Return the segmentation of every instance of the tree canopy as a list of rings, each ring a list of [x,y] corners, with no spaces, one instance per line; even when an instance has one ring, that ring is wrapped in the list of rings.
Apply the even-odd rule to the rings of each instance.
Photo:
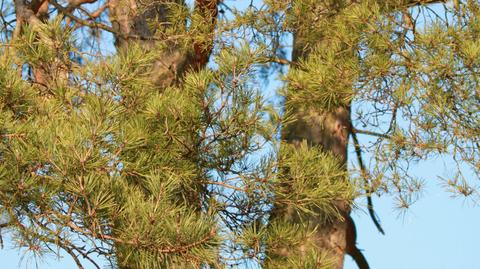
[[[117,268],[222,268],[254,263],[266,268],[342,268],[344,254],[353,256],[360,269],[368,269],[368,263],[355,245],[355,227],[350,215],[356,197],[368,197],[367,209],[379,231],[384,232],[375,214],[371,197],[377,194],[394,196],[398,208],[408,209],[424,186],[409,169],[417,163],[444,155],[451,159],[452,178],[440,178],[447,191],[476,201],[480,198],[477,182],[480,170],[480,42],[480,2],[472,0],[447,2],[427,0],[274,0],[234,2],[211,0],[184,1],[180,0],[2,0],[0,10],[0,229],[19,246],[37,255],[65,251],[81,269],[87,262],[99,268],[98,256]],[[262,90],[274,80],[281,80],[274,99]],[[369,136],[372,143],[362,144],[358,136]],[[350,142],[356,154],[346,154]]]

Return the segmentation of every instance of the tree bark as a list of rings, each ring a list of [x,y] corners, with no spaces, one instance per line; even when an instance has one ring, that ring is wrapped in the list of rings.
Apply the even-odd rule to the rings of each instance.
[[[204,19],[204,24],[208,25],[206,34],[211,38],[206,42],[194,42],[190,48],[185,50],[180,48],[180,44],[173,38],[165,37],[165,40],[157,39],[148,25],[148,20],[156,20],[160,28],[156,31],[165,31],[169,26],[162,26],[167,24],[171,5],[185,5],[184,0],[170,0],[155,4],[148,11],[140,12],[135,0],[109,0],[110,20],[115,32],[117,50],[127,49],[130,44],[134,43],[138,44],[147,50],[158,49],[156,46],[158,42],[162,42],[166,44],[166,48],[159,55],[153,66],[153,75],[152,79],[156,85],[163,88],[178,83],[181,79],[186,71],[197,71],[205,67],[207,63],[212,50],[213,36],[216,21],[218,0],[195,0],[195,11],[201,14]]]
[[[48,11],[48,7],[49,3],[48,0],[35,0],[28,4],[21,0],[15,0],[14,3],[15,7],[16,19],[16,25],[15,29],[13,33],[13,41],[19,38],[23,29],[26,24],[33,28],[38,27],[39,24],[44,23],[48,20],[49,16]],[[41,85],[45,85],[52,77],[48,71],[53,71],[48,69],[52,69],[50,65],[49,67],[39,65],[41,66],[31,66],[33,78],[32,76],[33,81]],[[66,79],[63,73],[61,77]]]
[[[345,169],[347,168],[347,153],[348,141],[350,133],[350,108],[347,106],[339,106],[331,112],[326,113],[312,108],[306,111],[300,109],[293,112],[296,121],[283,130],[282,139],[288,143],[298,144],[305,140],[309,146],[321,146],[323,150],[331,152],[338,158]],[[330,253],[335,260],[335,265],[333,268],[343,269],[344,256],[347,252],[347,248],[354,250],[358,250],[355,245],[356,236],[347,236],[347,230],[355,230],[354,224],[350,217],[350,205],[344,202],[340,202],[335,205],[343,219],[337,219],[325,225],[320,223],[313,217],[307,221],[312,229],[318,225],[316,234],[313,239],[317,247]],[[294,45],[294,51],[300,48]],[[347,239],[353,240],[353,242],[347,242]]]
[[[287,143],[296,145],[300,145],[305,140],[309,146],[319,146],[325,151],[333,153],[345,169],[347,168],[347,154],[348,140],[350,132],[350,109],[347,104],[346,106],[339,106],[327,112],[312,107],[308,108],[300,108],[292,107],[292,115],[296,120],[292,123],[288,124],[282,131],[282,140]],[[313,236],[312,241],[320,251],[328,253],[330,257],[334,260],[332,268],[340,269],[343,268],[344,256],[347,251],[347,239],[354,240],[352,249],[356,249],[355,244],[355,233],[349,235],[353,236],[347,236],[347,231],[355,231],[354,224],[350,217],[350,206],[348,202],[337,202],[335,206],[342,217],[326,223],[320,222],[316,216],[305,216],[302,222],[307,225],[310,229],[316,229],[316,233]],[[292,56],[293,67],[300,59],[309,57],[312,48],[324,41],[320,38],[319,40],[310,40],[307,38],[308,32],[294,32],[294,38]],[[271,221],[277,218],[281,218],[292,222],[299,222],[301,221],[295,212],[284,206],[276,204],[272,212]],[[321,7],[330,9],[329,14],[340,12],[349,3],[334,2]],[[288,250],[286,252],[288,256]]]

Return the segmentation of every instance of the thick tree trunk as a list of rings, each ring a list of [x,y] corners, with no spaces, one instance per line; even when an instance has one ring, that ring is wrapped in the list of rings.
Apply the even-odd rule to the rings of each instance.
[[[346,169],[348,139],[349,135],[349,127],[350,113],[348,107],[338,107],[333,113],[325,113],[311,109],[308,111],[299,110],[294,113],[297,120],[284,130],[283,137],[287,142],[297,144],[304,140],[310,145],[320,145],[324,150],[333,152],[340,160]],[[345,220],[349,219],[350,207],[345,203],[340,203],[336,205],[344,220],[338,219],[328,224],[318,227],[314,240],[317,246],[334,254],[337,260],[335,268],[342,268],[343,264],[343,258],[347,248],[347,237],[346,233],[349,225],[353,225],[353,222],[346,222]],[[318,224],[313,218],[310,225],[314,226]],[[356,242],[349,242],[354,244]]]
[[[33,28],[38,27],[41,23],[45,23],[49,19],[48,7],[49,3],[48,0],[36,0],[32,1],[28,4],[21,0],[15,0],[16,26],[13,35],[13,41],[17,40],[21,35],[21,33],[26,25],[28,25]],[[60,62],[57,60],[56,65],[37,63],[30,66],[32,73],[32,81],[41,85],[45,85],[53,80],[64,82],[67,80],[68,76]]]
[[[294,116],[296,121],[283,130],[283,140],[289,143],[298,144],[305,140],[309,146],[320,146],[326,151],[332,152],[340,161],[346,169],[347,165],[347,154],[348,140],[350,133],[350,111],[348,107],[337,107],[333,112],[327,113],[313,109],[307,111],[301,110],[294,111]],[[355,245],[356,236],[353,234],[347,235],[347,231],[355,231],[354,223],[350,217],[350,207],[348,203],[339,203],[335,205],[344,219],[337,219],[327,224],[321,225],[314,217],[308,221],[311,228],[320,225],[317,229],[314,239],[315,243],[319,248],[328,252],[336,259],[334,268],[343,269],[344,255],[347,253],[362,254],[351,251],[358,250]],[[291,220],[294,217],[286,217]]]
[[[184,5],[183,0],[172,0],[167,3],[157,4],[150,10],[141,13],[135,0],[109,0],[110,17],[109,18],[112,24],[113,29],[117,31],[115,44],[118,50],[126,49],[130,44],[135,43],[147,50],[155,49],[156,43],[152,32],[148,25],[148,20],[157,20],[159,25],[166,23],[169,10],[169,5]],[[182,73],[187,57],[178,47],[173,40],[166,50],[159,54],[158,58],[153,67],[152,78],[157,85],[161,87],[166,87],[172,85],[177,79],[180,73]],[[165,29],[158,29],[161,31]]]

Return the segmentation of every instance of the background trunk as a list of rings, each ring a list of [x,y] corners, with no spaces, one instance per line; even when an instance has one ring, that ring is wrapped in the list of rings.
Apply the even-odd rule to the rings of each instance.
[[[333,113],[326,113],[312,109],[305,111],[301,110],[295,111],[295,115],[296,121],[283,131],[283,139],[288,143],[298,144],[305,139],[309,145],[315,146],[320,145],[326,151],[331,151],[339,158],[346,169],[347,165],[347,150],[349,131],[349,121],[350,113],[348,107],[338,107]],[[316,245],[321,249],[330,252],[335,258],[335,268],[342,268],[344,258],[347,248],[347,235],[348,225],[353,225],[353,222],[346,222],[349,220],[350,208],[347,203],[339,203],[335,205],[344,219],[337,219],[325,225],[318,227],[314,239]],[[320,223],[313,217],[307,221],[312,229]],[[293,216],[289,216],[288,219],[293,219]],[[288,214],[297,214],[293,212]],[[349,243],[355,244],[355,241]]]

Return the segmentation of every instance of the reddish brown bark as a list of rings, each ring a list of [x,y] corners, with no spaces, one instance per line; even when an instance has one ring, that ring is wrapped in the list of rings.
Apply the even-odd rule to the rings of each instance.
[[[45,23],[49,17],[48,12],[49,0],[35,0],[27,4],[20,0],[14,1],[17,21],[15,30],[13,34],[13,40],[17,39],[20,35],[24,26],[28,24],[32,27],[35,27],[42,23]],[[33,81],[41,85],[45,85],[48,80],[49,75],[47,71],[42,66],[39,65],[35,66],[31,66],[32,69]]]
[[[196,4],[197,12],[199,12],[205,20],[205,23],[208,25],[207,30],[210,33],[206,33],[212,38],[206,42],[195,42],[193,46],[193,50],[192,57],[190,57],[188,65],[195,71],[197,71],[206,66],[213,48],[214,30],[218,13],[217,4],[218,6],[218,0],[196,0]]]
[[[148,28],[147,20],[156,19],[160,25],[167,22],[167,17],[169,10],[169,4],[184,5],[183,0],[175,0],[165,1],[157,6],[152,10],[140,13],[135,0],[109,0],[110,19],[113,27],[116,32],[116,45],[118,49],[125,49],[131,42],[140,43],[146,50],[155,48],[155,42],[163,42],[167,44],[167,48],[159,56],[153,67],[153,79],[158,86],[165,87],[177,83],[183,76],[185,72],[190,70],[197,71],[205,67],[210,56],[213,47],[213,43],[218,1],[216,0],[197,0],[195,3],[195,12],[199,13],[203,19],[202,24],[207,25],[205,33],[201,33],[208,36],[207,40],[203,42],[194,42],[189,50],[184,50],[180,49],[179,44],[172,38],[167,37],[163,40],[154,37],[154,33]]]

